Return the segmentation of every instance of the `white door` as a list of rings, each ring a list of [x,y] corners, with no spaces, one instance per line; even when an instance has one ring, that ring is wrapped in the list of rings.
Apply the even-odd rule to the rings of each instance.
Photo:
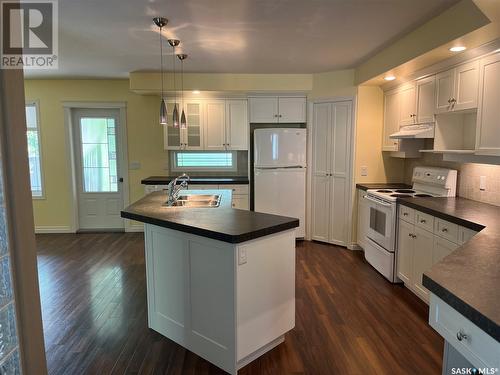
[[[400,111],[400,117],[399,126],[413,125],[416,121],[416,104],[415,85],[411,83],[411,85],[402,89],[400,93],[401,106]]]
[[[437,74],[436,77],[435,109],[435,113],[441,113],[446,112],[450,110],[454,93],[454,89],[455,69],[450,69],[450,70]]]
[[[500,95],[500,53],[481,59],[480,72],[479,104],[477,118],[477,125],[476,148],[478,154],[493,155],[500,155],[500,128],[498,120],[500,117],[500,106],[498,102]]]
[[[421,79],[416,82],[417,104],[417,123],[425,123],[434,122],[435,84],[435,76],[425,78]]]
[[[459,110],[472,109],[477,107],[479,74],[479,61],[473,61],[473,62],[460,65],[455,70],[455,94],[453,98],[453,110]]]
[[[206,114],[205,148],[207,150],[222,150],[226,149],[225,124],[225,102],[221,100],[217,101],[208,101],[205,106]]]
[[[182,129],[183,135],[184,149],[193,150],[198,150],[203,149],[204,125],[204,115],[202,101],[197,101],[189,100],[184,102],[184,106],[186,117],[187,129]]]
[[[433,253],[434,235],[431,233],[418,227],[415,227],[414,251],[413,252],[413,273],[412,277],[413,289],[420,297],[426,301],[429,299],[429,291],[423,286],[422,281],[423,273],[431,268],[433,264]]]
[[[249,132],[248,115],[247,100],[241,99],[226,100],[226,141],[228,149],[235,150],[248,150],[248,136]]]
[[[302,97],[280,97],[278,106],[279,114],[278,118],[280,123],[306,123],[306,99]]]
[[[332,103],[332,124],[330,128],[331,143],[330,186],[331,191],[330,196],[330,242],[341,245],[346,245],[347,241],[348,193],[348,180],[350,148],[350,128],[351,120],[352,106],[351,101]]]
[[[305,204],[306,168],[279,168],[275,169],[254,169],[255,199],[255,211],[260,212],[291,217],[299,219],[299,227],[295,230],[296,237],[301,238],[305,237]]]
[[[399,124],[400,116],[400,94],[398,90],[393,90],[385,93],[384,98],[384,117],[383,140],[382,151],[398,151],[399,147],[399,141],[395,139],[391,139],[390,135],[397,132],[400,126]]]
[[[312,239],[316,240],[328,242],[329,238],[330,186],[330,179],[329,175],[330,167],[330,147],[331,137],[329,137],[329,128],[331,123],[332,109],[331,103],[314,104],[313,117],[312,154]]]
[[[120,229],[124,227],[124,222],[120,215],[123,203],[122,194],[122,181],[120,159],[119,155],[121,150],[120,139],[119,109],[73,109],[73,127],[75,159],[75,171],[77,187],[79,222],[79,229]]]
[[[415,242],[413,237],[415,230],[415,226],[404,221],[399,219],[398,241],[397,258],[397,276],[406,284],[411,288],[411,281],[413,265],[413,258],[414,246]]]
[[[250,123],[278,123],[278,97],[253,97],[249,98],[250,114]]]

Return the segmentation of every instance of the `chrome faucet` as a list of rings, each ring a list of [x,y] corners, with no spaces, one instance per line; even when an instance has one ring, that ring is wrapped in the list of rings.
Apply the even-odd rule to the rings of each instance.
[[[167,205],[170,206],[174,204],[175,203],[182,188],[187,188],[188,186],[188,182],[190,181],[190,177],[187,174],[183,173],[183,174],[179,176],[174,179],[168,184],[167,193],[168,194]],[[178,181],[181,181],[179,185],[180,186],[176,186]]]

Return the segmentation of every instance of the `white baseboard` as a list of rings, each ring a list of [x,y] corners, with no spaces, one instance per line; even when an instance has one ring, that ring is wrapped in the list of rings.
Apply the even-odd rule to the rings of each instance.
[[[75,233],[75,231],[69,226],[35,226],[35,233],[39,234],[43,234],[54,233],[54,234],[59,233]]]
[[[135,224],[133,225],[129,225],[125,228],[125,232],[144,232],[144,225],[142,224]]]
[[[363,249],[362,247],[355,243],[351,243],[346,247],[349,249],[355,251],[362,251]]]

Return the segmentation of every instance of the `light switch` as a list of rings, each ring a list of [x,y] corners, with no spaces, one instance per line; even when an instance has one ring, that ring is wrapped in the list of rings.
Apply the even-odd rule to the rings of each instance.
[[[368,176],[368,167],[366,166],[361,166],[361,176]]]
[[[479,188],[481,191],[485,191],[486,189],[486,176],[480,176],[480,183]]]
[[[238,250],[238,265],[242,265],[247,263],[247,253],[245,248],[241,247]]]

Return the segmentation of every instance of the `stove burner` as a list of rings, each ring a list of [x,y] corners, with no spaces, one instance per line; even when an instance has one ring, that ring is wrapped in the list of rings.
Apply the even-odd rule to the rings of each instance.
[[[417,193],[419,194],[415,194],[414,197],[432,197],[432,195],[421,193]]]
[[[392,190],[382,189],[381,190],[377,190],[376,192],[381,193],[392,193]]]
[[[408,197],[412,197],[412,195],[410,194],[403,194],[397,193],[399,194],[392,194],[389,196],[393,197],[400,198]]]
[[[415,193],[415,191],[410,189],[398,189],[394,191],[397,193],[404,193],[406,194],[411,193]]]

